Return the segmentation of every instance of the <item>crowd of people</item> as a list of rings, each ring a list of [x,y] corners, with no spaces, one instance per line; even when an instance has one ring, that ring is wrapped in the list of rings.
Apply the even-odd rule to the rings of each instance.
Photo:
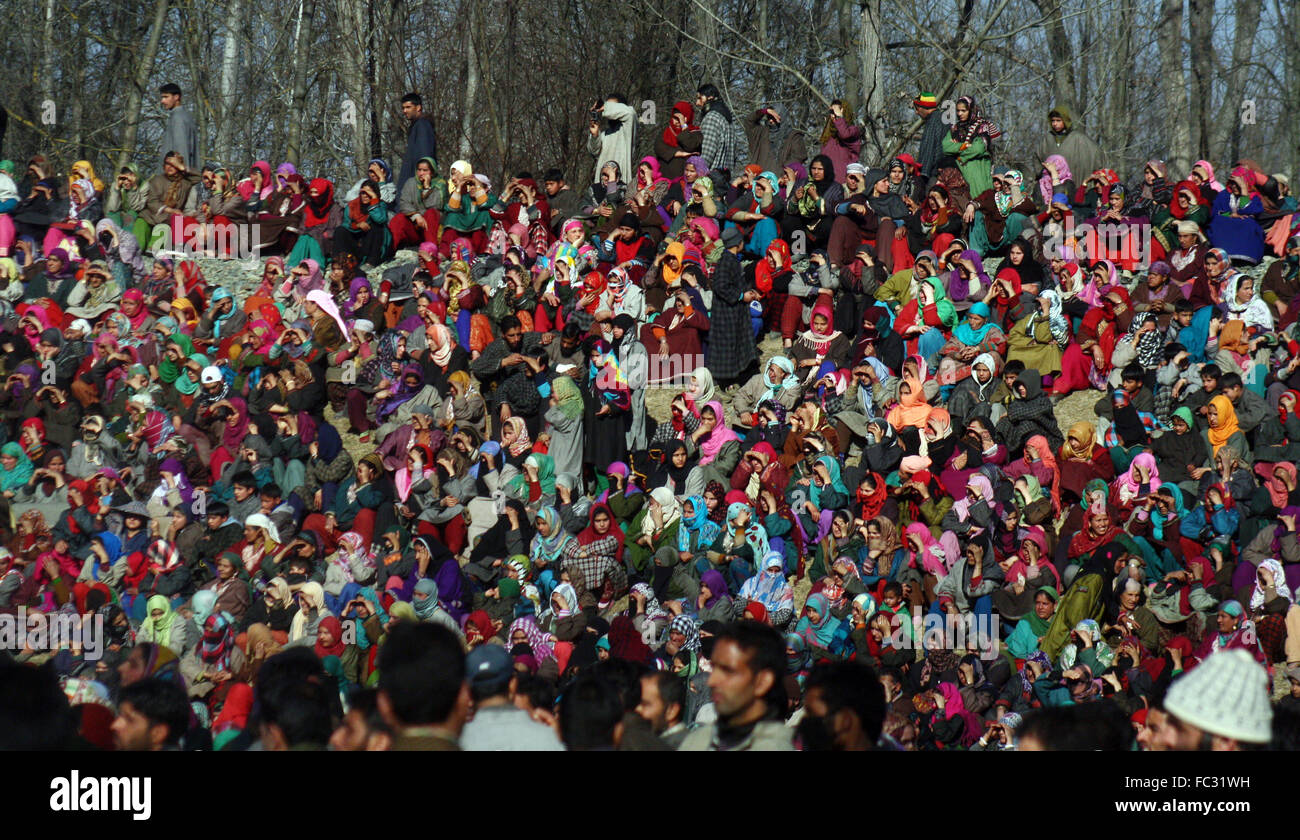
[[[200,143],[177,86],[160,89],[169,117],[157,174],[127,164],[104,183],[88,159],[59,174],[44,156],[0,164],[0,611],[100,620],[107,646],[99,658],[77,644],[10,650],[0,668],[0,704],[24,724],[9,743],[133,749],[807,749],[1258,748],[1291,744],[1300,696],[1300,343],[1300,218],[1286,178],[1248,159],[1176,172],[1156,158],[1124,180],[1063,107],[1047,114],[1036,171],[1008,166],[996,122],[969,96],[955,101],[955,123],[932,93],[913,101],[923,126],[916,154],[862,161],[862,128],[837,100],[818,131],[792,125],[782,102],[734,115],[711,84],[677,104],[635,161],[637,112],[618,94],[591,106],[588,149],[598,166],[592,183],[569,185],[563,168],[493,180],[462,159],[444,168],[419,95],[402,99],[411,130],[400,169],[375,158],[353,184],[303,176],[292,163],[197,167]],[[230,225],[253,227],[262,267],[248,294],[206,280],[201,261],[173,249],[182,238],[212,259],[231,259]],[[1084,411],[1076,423],[1059,423],[1064,397]]]

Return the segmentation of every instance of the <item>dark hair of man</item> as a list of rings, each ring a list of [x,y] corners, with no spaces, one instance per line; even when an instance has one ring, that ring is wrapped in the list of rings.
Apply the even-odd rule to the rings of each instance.
[[[169,730],[165,744],[176,745],[189,728],[191,712],[185,691],[173,681],[151,678],[136,682],[122,689],[118,701],[119,707],[128,703],[152,725],[165,724]]]
[[[325,744],[343,713],[335,679],[326,673],[320,660],[310,648],[300,647],[286,650],[267,659],[258,672],[255,693],[258,724],[272,724],[279,727],[290,746],[301,744]]]
[[[650,676],[656,682],[661,702],[666,710],[675,703],[680,707],[680,717],[685,715],[687,691],[685,681],[677,675],[669,671],[657,671]]]
[[[577,751],[613,749],[615,729],[622,719],[624,712],[617,688],[595,674],[583,674],[566,690],[560,702],[559,719],[562,740],[570,750]]]
[[[1097,751],[1122,752],[1130,749],[1134,733],[1127,717],[1113,701],[1099,702],[1047,708],[1026,715],[1024,723],[1017,733],[1018,739],[1032,738],[1049,751]]]
[[[75,717],[59,684],[57,674],[51,662],[39,667],[28,664],[17,664],[11,661],[0,662],[0,751],[60,750],[74,748],[77,730]]]
[[[819,687],[826,706],[828,719],[844,708],[856,715],[867,738],[873,743],[880,737],[886,710],[884,690],[875,671],[867,663],[856,661],[842,661],[815,666],[809,674],[804,687],[805,696],[814,687]]]
[[[417,93],[411,92],[403,95],[401,102],[404,104],[408,102],[422,108],[422,97]]]
[[[428,725],[444,723],[451,715],[466,677],[465,657],[458,638],[445,627],[429,623],[411,624],[402,623],[391,631],[379,654],[379,690],[386,694],[398,719],[406,725]]]

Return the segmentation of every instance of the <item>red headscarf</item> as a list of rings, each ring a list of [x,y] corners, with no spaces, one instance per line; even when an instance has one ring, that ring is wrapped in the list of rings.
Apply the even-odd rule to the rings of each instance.
[[[304,214],[303,218],[305,227],[314,227],[327,223],[334,198],[334,188],[332,182],[323,178],[315,178],[310,182],[309,190],[316,190],[320,193],[318,197],[314,197],[308,192],[303,210]]]
[[[616,559],[622,559],[624,547],[624,535],[610,507],[602,502],[593,505],[589,515],[589,525],[576,536],[579,544],[586,546],[600,539],[613,536],[619,544],[615,554]],[[596,514],[602,510],[610,517],[610,528],[604,535],[598,534],[594,527],[594,519]]]
[[[697,127],[692,124],[694,111],[693,107],[689,102],[679,101],[672,107],[672,113],[681,113],[685,118],[686,126],[679,130],[674,128],[674,123],[671,117],[662,135],[664,143],[674,148],[678,147],[678,135],[680,130],[691,131],[698,131]]]
[[[341,622],[336,616],[328,615],[320,621],[318,628],[328,630],[334,638],[334,643],[328,647],[322,646],[318,637],[314,647],[317,656],[323,659],[328,656],[341,656],[346,648],[343,638],[343,631]]]

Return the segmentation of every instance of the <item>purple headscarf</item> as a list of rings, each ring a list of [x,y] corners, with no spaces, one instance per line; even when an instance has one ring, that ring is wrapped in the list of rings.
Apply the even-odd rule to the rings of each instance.
[[[705,601],[704,608],[710,608],[724,595],[728,594],[727,586],[721,573],[712,569],[703,573],[701,577],[701,584],[708,587],[710,591],[710,598]]]
[[[345,317],[351,318],[355,317],[355,311],[356,303],[359,291],[363,287],[373,295],[373,289],[367,277],[363,275],[355,278],[351,281],[349,289],[349,299],[346,306]]]

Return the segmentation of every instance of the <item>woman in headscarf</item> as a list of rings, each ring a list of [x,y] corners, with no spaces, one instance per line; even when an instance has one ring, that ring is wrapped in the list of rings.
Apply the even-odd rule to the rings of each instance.
[[[1037,298],[1038,307],[1017,323],[1007,334],[1007,361],[1018,360],[1030,369],[1050,374],[1062,370],[1062,352],[1069,342],[1071,337],[1069,322],[1064,312],[1060,294],[1054,290],[1043,290]],[[1059,385],[1059,379],[1053,386],[1055,390]],[[1086,383],[1078,387],[1088,387]]]
[[[996,253],[1018,237],[1029,219],[1036,215],[1036,208],[1031,198],[1023,191],[1024,177],[1019,170],[1005,169],[992,176],[991,188],[978,193],[972,188],[972,203],[967,206],[965,213],[966,220],[971,223],[969,241],[972,249],[984,256]]]
[[[389,212],[388,205],[381,198],[379,184],[372,180],[364,180],[356,198],[348,202],[344,221],[334,230],[333,245],[335,255],[346,253],[352,254],[360,264],[380,265],[387,259],[391,248],[391,233],[388,227]]]
[[[783,631],[789,624],[794,614],[794,593],[786,578],[785,567],[785,559],[781,553],[773,551],[763,558],[762,567],[758,573],[744,582],[738,593],[738,600],[757,602],[763,605],[767,613],[769,625]]]
[[[808,167],[808,177],[787,194],[784,218],[782,222],[782,237],[788,241],[792,241],[796,231],[802,231],[808,240],[809,250],[825,248],[829,242],[830,234],[836,216],[834,208],[843,201],[843,188],[836,176],[844,171],[844,166],[838,166],[826,153],[815,156]]]
[[[665,546],[677,546],[681,516],[681,508],[672,490],[665,487],[659,487],[650,491],[648,501],[639,520],[639,531],[625,551],[625,560],[630,578],[634,580],[649,580],[652,574],[648,559]],[[630,529],[635,531],[638,523],[634,520]]]
[[[178,656],[182,656],[198,643],[198,632],[191,621],[174,611],[168,598],[163,595],[153,595],[147,601],[145,617],[141,625],[137,638],[139,642],[151,642],[168,648]]]
[[[1004,355],[1006,348],[1006,337],[995,322],[988,304],[982,301],[976,301],[968,310],[966,318],[953,329],[952,336],[940,351],[943,356],[950,357],[962,364],[972,363],[976,358],[984,354]]]
[[[1264,212],[1263,198],[1257,187],[1256,174],[1246,167],[1240,165],[1231,172],[1225,189],[1218,193],[1211,206],[1211,218],[1208,228],[1208,234],[1211,245],[1224,250],[1232,259],[1255,265],[1262,259],[1264,252],[1264,232],[1257,218]]]
[[[909,427],[923,428],[928,421],[934,407],[930,406],[920,380],[913,378],[905,378],[899,386],[898,403],[888,411],[886,419],[893,428],[900,431]]]
[[[983,117],[973,97],[963,96],[956,101],[956,123],[942,141],[942,153],[954,157],[972,196],[977,196],[993,187],[992,177],[991,152],[992,141],[1001,136],[1001,129]]]
[[[945,343],[945,335],[957,325],[956,310],[942,281],[937,277],[926,277],[917,285],[917,296],[903,305],[893,323],[893,330],[902,337],[906,353],[916,353],[927,359],[941,350]]]
[[[1095,426],[1087,420],[1075,423],[1068,429],[1065,442],[1060,448],[1057,459],[1060,475],[1060,484],[1063,495],[1067,497],[1067,502],[1073,502],[1082,497],[1084,487],[1097,478],[1109,483],[1115,476],[1114,466],[1107,449],[1097,443]]]
[[[1208,425],[1203,433],[1210,452],[1210,458],[1204,466],[1213,468],[1212,459],[1226,446],[1230,447],[1245,458],[1249,458],[1250,449],[1245,437],[1239,426],[1236,412],[1231,400],[1222,393],[1209,400],[1207,417]]]

